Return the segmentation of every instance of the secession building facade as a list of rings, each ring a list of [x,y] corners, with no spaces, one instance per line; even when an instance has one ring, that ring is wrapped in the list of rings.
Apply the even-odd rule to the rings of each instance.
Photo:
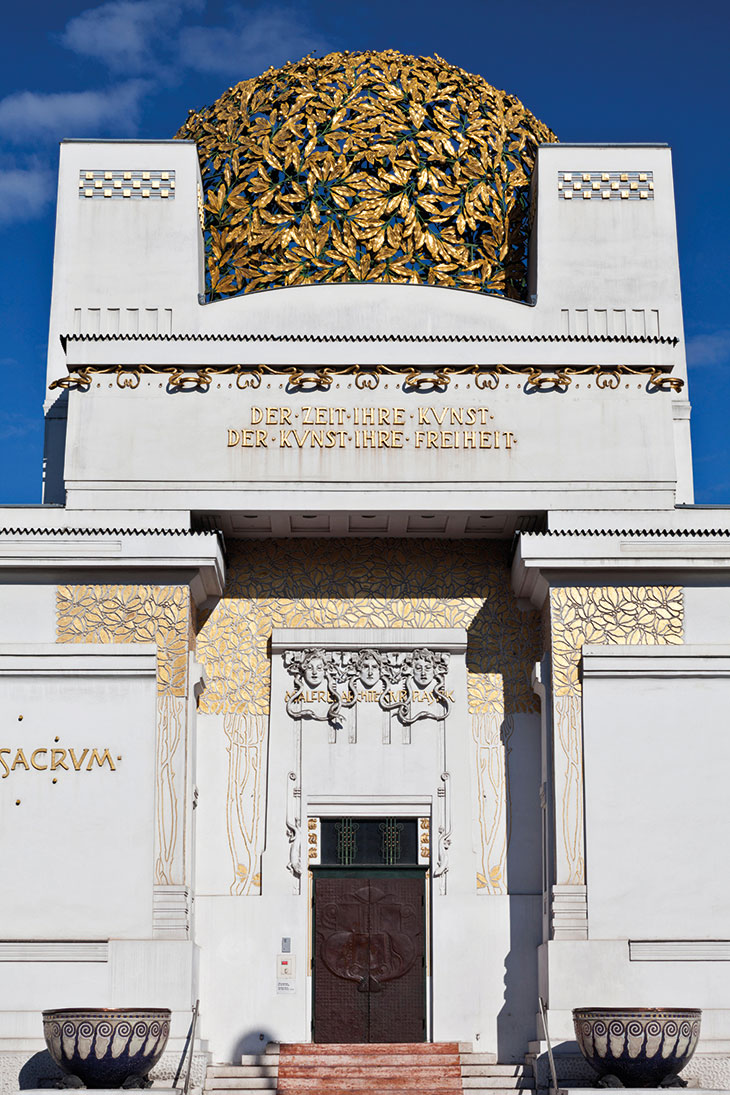
[[[6,1090],[42,1070],[41,1008],[81,1004],[170,1006],[175,1014],[168,1066],[181,1051],[192,1004],[200,998],[198,1060],[231,1061],[269,1041],[470,1041],[508,1063],[543,1050],[539,996],[567,1076],[576,1063],[570,1009],[594,1004],[702,1006],[703,1036],[691,1073],[709,1087],[730,1086],[730,886],[721,861],[730,836],[727,790],[730,687],[730,523],[726,512],[693,507],[688,403],[670,151],[661,145],[563,145],[514,98],[441,61],[383,53],[309,59],[237,86],[187,122],[175,141],[69,141],[62,144],[48,365],[45,504],[0,512],[0,803],[4,895],[0,917],[0,1070]]]

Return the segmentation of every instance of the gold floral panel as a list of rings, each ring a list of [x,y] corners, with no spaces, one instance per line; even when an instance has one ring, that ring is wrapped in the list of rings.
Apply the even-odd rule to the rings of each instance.
[[[205,666],[206,688],[200,699],[201,711],[268,715],[270,686],[269,640],[273,628],[293,627],[430,628],[465,628],[468,632],[467,664],[470,710],[506,713],[537,710],[530,682],[531,668],[540,653],[539,615],[519,610],[510,585],[509,552],[505,545],[431,540],[281,540],[231,543],[226,594],[202,624],[198,637],[197,658]]]
[[[184,697],[187,692],[187,659],[193,636],[190,593],[186,586],[112,585],[61,585],[57,591],[57,641],[71,643],[131,643],[154,642],[158,649],[157,687],[160,695]]]
[[[642,645],[681,644],[683,635],[683,599],[681,586],[620,586],[616,587],[563,587],[552,590],[550,596],[553,675],[553,691],[556,696],[580,695],[579,664],[584,643]]]

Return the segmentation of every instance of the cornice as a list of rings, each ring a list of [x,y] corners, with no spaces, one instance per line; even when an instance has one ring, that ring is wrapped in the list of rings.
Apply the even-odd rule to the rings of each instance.
[[[196,333],[135,333],[115,334],[67,333],[59,336],[64,353],[69,342],[117,343],[132,342],[163,342],[168,343],[189,342],[286,343],[506,343],[535,343],[582,344],[601,343],[663,345],[676,346],[680,340],[677,336],[634,335],[531,333],[499,334],[495,333],[465,334],[454,333],[434,334],[421,333],[417,334],[392,333],[374,334],[281,333],[267,332]]]
[[[667,582],[688,574],[730,574],[730,529],[660,530],[561,530],[539,533],[525,533],[520,536],[514,555],[512,569],[512,583],[515,594],[541,608],[550,586],[576,580],[590,572],[611,572],[633,576],[641,572],[665,574]]]
[[[138,582],[166,580],[189,585],[195,602],[200,605],[209,598],[221,595],[225,586],[225,562],[223,537],[217,532],[189,532],[182,530],[0,529],[0,572],[7,577],[44,576],[50,581],[69,581],[69,572],[92,574],[100,581],[132,580]]]

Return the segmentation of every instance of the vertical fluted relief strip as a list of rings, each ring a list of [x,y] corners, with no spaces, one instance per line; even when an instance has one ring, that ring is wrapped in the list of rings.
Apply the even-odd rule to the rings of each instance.
[[[226,828],[233,875],[229,890],[233,896],[246,896],[261,893],[261,871],[260,864],[262,833],[261,818],[264,801],[264,773],[267,720],[265,716],[228,713],[222,719],[228,757],[227,773]]]
[[[561,852],[561,878],[567,884],[585,884],[583,774],[581,727],[581,701],[579,696],[557,696],[554,700],[554,715],[555,797],[562,807],[556,816],[559,829],[559,845]]]
[[[186,698],[162,694],[158,699],[156,785],[157,795],[157,853],[155,871],[155,885],[178,885],[183,883],[185,875],[185,827],[181,807],[186,781],[187,736]]]
[[[514,727],[512,716],[505,718],[498,706],[493,711],[479,712],[471,715],[471,727],[474,746],[477,783],[477,816],[480,838],[479,842],[481,861],[477,876],[478,892],[490,894],[507,894],[507,855],[510,837],[511,819],[511,803],[509,761],[510,740]]]

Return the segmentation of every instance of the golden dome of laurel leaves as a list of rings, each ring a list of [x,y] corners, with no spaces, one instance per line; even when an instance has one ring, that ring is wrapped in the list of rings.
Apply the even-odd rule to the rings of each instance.
[[[524,299],[526,292],[529,185],[537,143],[556,141],[555,135],[513,96],[492,88],[486,81],[435,57],[412,57],[390,50],[309,57],[230,87],[213,105],[191,114],[176,136],[197,141],[205,193],[206,290],[209,299],[220,299],[257,290],[318,283],[377,282],[439,285]]]

